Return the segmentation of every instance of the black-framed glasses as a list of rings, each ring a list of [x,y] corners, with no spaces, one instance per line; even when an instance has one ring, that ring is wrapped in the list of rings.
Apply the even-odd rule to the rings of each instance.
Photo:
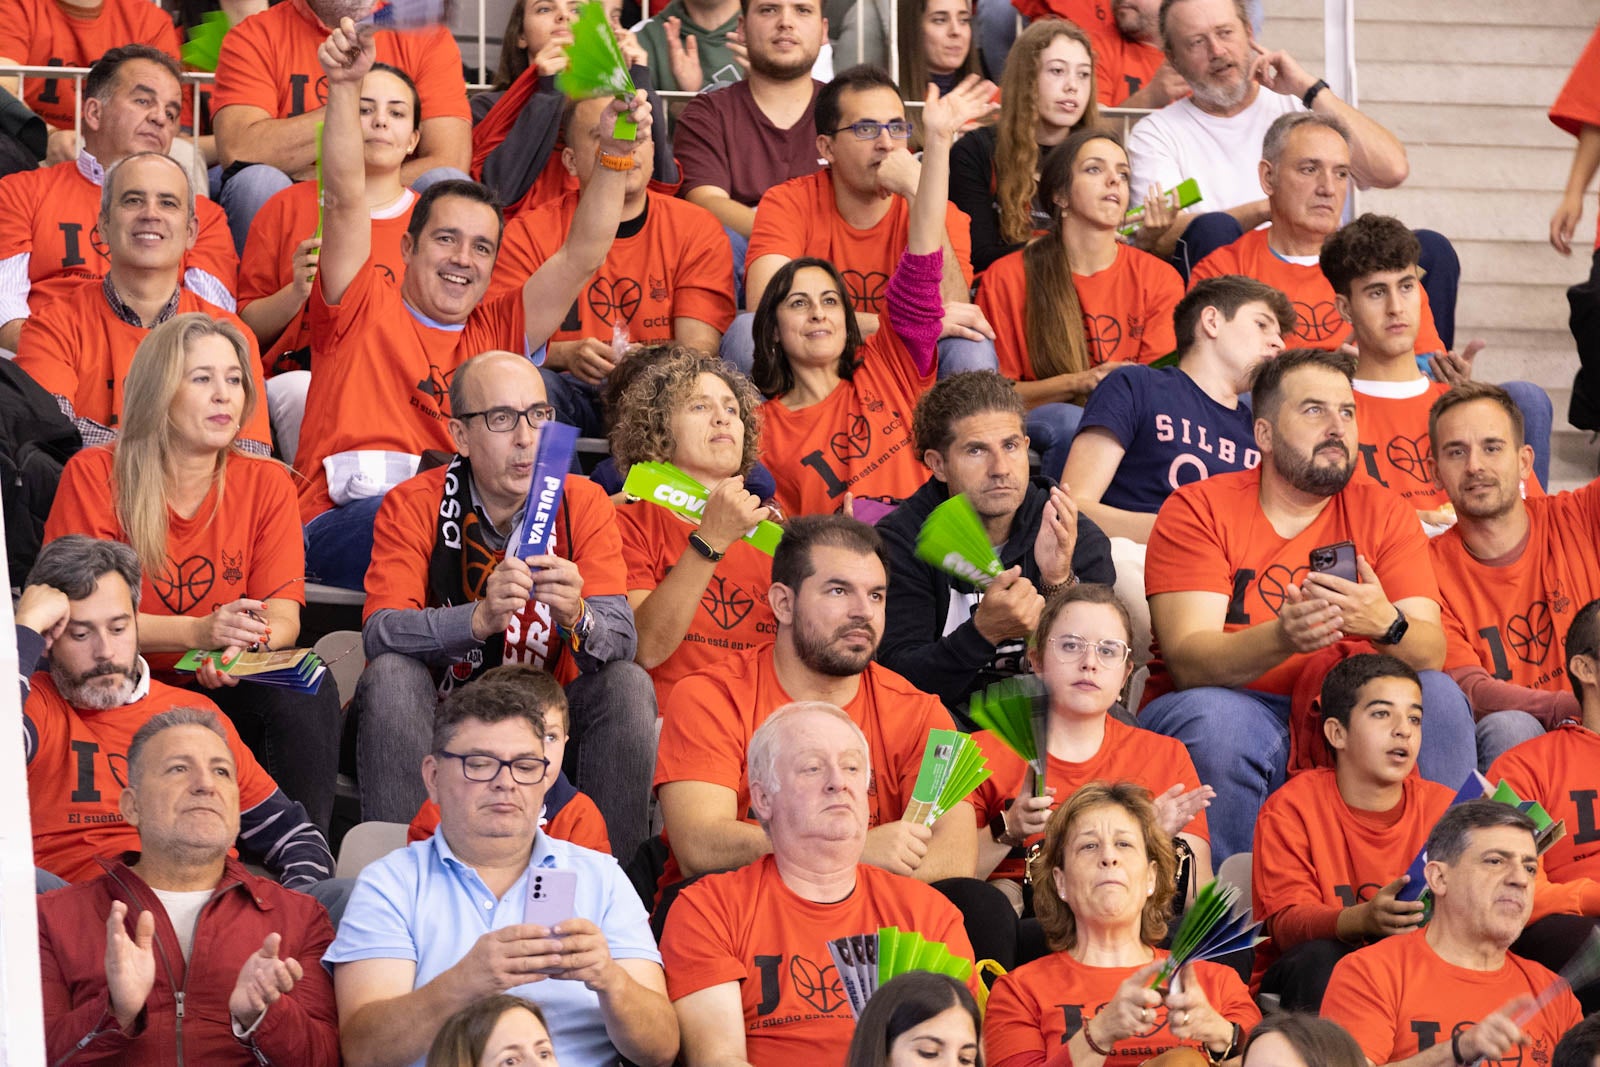
[[[1065,660],[1079,660],[1091,651],[1101,666],[1110,667],[1120,666],[1130,657],[1131,649],[1127,643],[1116,639],[1102,639],[1095,642],[1078,634],[1065,634],[1050,640],[1049,647]]]
[[[502,768],[510,768],[513,781],[521,785],[536,785],[544,781],[550,764],[550,760],[539,757],[521,757],[511,760],[503,760],[487,754],[461,754],[440,749],[435,755],[461,761],[464,776],[470,781],[484,783],[492,782],[497,779]]]
[[[548,403],[539,403],[522,410],[509,407],[495,407],[481,411],[460,413],[454,416],[464,422],[474,417],[482,417],[488,430],[498,433],[508,433],[515,429],[519,420],[525,419],[531,427],[537,429],[540,423],[551,421],[556,417],[555,407]]]
[[[867,119],[863,119],[831,131],[832,135],[837,135],[848,130],[854,133],[857,139],[867,141],[876,140],[885,129],[893,139],[900,140],[907,140],[914,131],[914,125],[910,119],[900,119],[883,122]]]

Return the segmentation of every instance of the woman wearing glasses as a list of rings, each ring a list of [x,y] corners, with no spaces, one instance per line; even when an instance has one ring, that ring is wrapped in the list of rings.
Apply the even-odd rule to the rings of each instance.
[[[249,348],[238,328],[201,313],[178,315],[152,330],[137,349],[128,374],[119,440],[112,446],[82,450],[67,463],[45,530],[46,540],[74,532],[128,543],[139,556],[143,578],[136,596],[139,647],[156,677],[171,684],[198,684],[234,722],[240,734],[288,796],[300,802],[324,830],[331,815],[340,731],[340,706],[331,679],[310,695],[257,685],[243,685],[207,660],[193,676],[176,674],[171,667],[189,649],[220,650],[223,663],[231,663],[241,652],[295,647],[304,597],[304,555],[290,474],[278,461],[250,456],[237,447],[237,434],[261,401],[248,368]]]
[[[1205,809],[1214,791],[1200,784],[1189,755],[1180,742],[1132,727],[1120,706],[1112,713],[1132,672],[1130,620],[1126,609],[1107,585],[1079,584],[1062,591],[1044,605],[1029,654],[1033,671],[1043,683],[1049,700],[1045,788],[1037,789],[1032,770],[988,731],[975,734],[993,775],[970,797],[980,825],[977,876],[991,878],[1023,915],[1031,899],[1025,888],[1026,857],[1045,829],[1055,803],[1092,780],[1129,780],[1152,790],[1162,833],[1183,843],[1177,848],[1193,857],[1190,888],[1211,880],[1210,855]],[[1024,939],[1032,932],[1025,924]]]

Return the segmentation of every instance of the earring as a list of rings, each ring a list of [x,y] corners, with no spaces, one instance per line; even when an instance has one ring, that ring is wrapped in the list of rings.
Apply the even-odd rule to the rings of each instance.
[[[1153,885],[1147,888],[1147,896],[1153,896],[1154,891],[1155,887]]]

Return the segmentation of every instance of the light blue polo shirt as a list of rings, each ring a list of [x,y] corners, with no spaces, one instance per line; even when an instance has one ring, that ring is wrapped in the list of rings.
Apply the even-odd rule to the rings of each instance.
[[[483,933],[523,922],[527,871],[497,900],[471,867],[453,856],[441,832],[377,860],[363,870],[349,900],[334,942],[322,957],[325,965],[371,959],[406,959],[417,963],[415,986],[419,988],[461,960]],[[529,866],[574,871],[577,875],[574,911],[604,932],[612,958],[662,962],[640,900],[613,857],[538,832]],[[549,979],[512,988],[509,992],[540,1004],[548,1019],[557,1059],[566,1067],[610,1067],[619,1056],[606,1035],[597,995],[579,981]]]

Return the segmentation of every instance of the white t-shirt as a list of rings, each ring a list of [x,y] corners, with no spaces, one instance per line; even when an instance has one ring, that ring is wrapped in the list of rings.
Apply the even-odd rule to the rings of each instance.
[[[1263,138],[1273,122],[1283,114],[1307,110],[1299,99],[1261,88],[1251,106],[1233,117],[1221,118],[1204,113],[1187,97],[1142,118],[1133,128],[1126,142],[1133,175],[1133,203],[1141,203],[1152,183],[1167,191],[1189,177],[1197,181],[1203,199],[1188,210],[1195,212],[1221,211],[1266,197],[1258,180]]]
[[[206,903],[212,896],[215,890],[186,891],[167,891],[152,889],[165,909],[177,936],[186,963],[190,958],[198,916]]]

